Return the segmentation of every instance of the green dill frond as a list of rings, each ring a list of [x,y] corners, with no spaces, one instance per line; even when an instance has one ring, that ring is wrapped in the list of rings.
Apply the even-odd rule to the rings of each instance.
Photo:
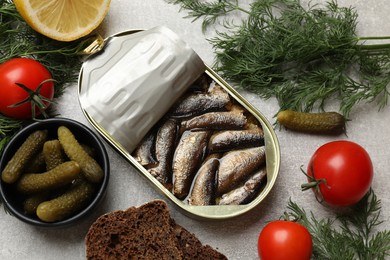
[[[239,10],[244,12],[248,12],[240,7],[237,0],[217,0],[206,2],[198,0],[167,0],[168,3],[176,4],[180,5],[182,9],[189,10],[187,17],[191,17],[194,21],[203,18],[202,26],[202,30],[205,31],[210,25],[215,24],[218,18],[225,16],[230,13]]]
[[[8,118],[0,114],[0,156],[2,153],[4,148],[11,138],[15,132],[21,129],[22,125],[23,125],[21,121],[13,119]]]
[[[248,17],[237,24],[228,19],[223,23],[225,30],[217,31],[217,36],[209,39],[215,51],[214,69],[229,81],[258,94],[262,98],[276,97],[281,109],[291,109],[300,111],[323,110],[329,100],[337,100],[340,104],[339,110],[347,117],[355,105],[362,102],[376,102],[380,110],[387,104],[389,94],[388,85],[390,81],[390,43],[370,45],[370,40],[390,40],[388,36],[374,37],[359,37],[356,32],[358,15],[353,7],[341,7],[333,0],[320,4],[309,4],[303,7],[299,0],[253,0],[249,10],[243,10]],[[188,11],[188,15],[197,19],[203,17],[208,27],[217,17],[222,19],[233,10],[241,11],[237,1],[222,0],[210,2],[206,1],[172,0],[171,3],[179,4]]]
[[[313,255],[314,259],[358,259],[363,260],[386,259],[390,254],[390,231],[386,230],[380,231],[376,231],[379,225],[383,223],[380,217],[381,203],[372,190],[356,205],[345,212],[339,212],[334,219],[317,219],[312,212],[308,213],[294,202],[290,200],[287,207],[288,211],[287,214],[306,227],[312,236],[313,242]]]

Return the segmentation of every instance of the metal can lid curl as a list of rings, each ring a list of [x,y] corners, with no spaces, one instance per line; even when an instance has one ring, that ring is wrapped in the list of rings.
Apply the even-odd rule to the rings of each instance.
[[[110,37],[106,42],[103,50],[89,57],[83,64],[79,80],[79,98],[84,111],[117,142],[121,144],[127,151],[131,153],[147,131],[163,116],[176,100],[180,97],[190,84],[196,80],[205,70],[205,64],[194,51],[172,31],[165,27],[156,27],[152,29],[131,34]]]

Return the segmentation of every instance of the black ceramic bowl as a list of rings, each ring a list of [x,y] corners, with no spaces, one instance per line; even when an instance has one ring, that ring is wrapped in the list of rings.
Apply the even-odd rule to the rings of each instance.
[[[8,162],[12,157],[16,151],[31,133],[40,129],[47,129],[49,134],[48,140],[49,139],[57,138],[57,130],[59,126],[63,125],[69,128],[79,142],[87,145],[94,149],[94,158],[102,168],[104,172],[104,177],[98,188],[94,197],[84,209],[72,216],[63,220],[55,222],[47,222],[41,221],[38,217],[25,214],[23,207],[23,200],[22,196],[16,192],[14,186],[1,181],[0,186],[0,191],[3,202],[10,213],[17,218],[29,224],[44,227],[56,227],[69,225],[84,217],[90,213],[104,197],[107,187],[109,179],[109,161],[106,149],[102,142],[92,130],[86,126],[76,121],[65,118],[52,118],[43,121],[35,122],[19,131],[12,139],[5,148],[0,163],[0,170],[2,172]]]

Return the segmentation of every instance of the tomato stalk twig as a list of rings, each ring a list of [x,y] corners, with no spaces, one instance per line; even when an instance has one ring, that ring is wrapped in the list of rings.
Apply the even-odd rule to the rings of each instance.
[[[24,90],[28,93],[28,97],[23,100],[19,102],[9,106],[11,108],[17,107],[21,105],[29,102],[31,103],[32,119],[36,120],[36,108],[37,106],[40,112],[45,118],[49,117],[45,110],[52,102],[53,101],[45,97],[40,94],[40,91],[43,85],[48,82],[52,82],[56,80],[51,79],[47,79],[47,80],[42,81],[36,90],[29,89],[29,88],[22,84],[16,82],[15,84]]]
[[[304,191],[311,189],[314,189],[315,196],[317,201],[321,203],[323,203],[324,199],[323,200],[322,194],[320,190],[320,184],[324,184],[326,187],[330,189],[330,186],[327,185],[326,179],[317,179],[315,178],[314,173],[313,164],[310,164],[312,174],[313,174],[312,176],[308,174],[303,170],[302,165],[301,168],[300,168],[302,172],[309,180],[309,182],[301,185],[301,190]]]

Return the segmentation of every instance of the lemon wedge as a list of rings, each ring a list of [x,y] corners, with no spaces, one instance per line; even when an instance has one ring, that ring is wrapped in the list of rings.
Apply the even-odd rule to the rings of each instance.
[[[111,0],[27,0],[13,0],[16,8],[27,24],[40,33],[50,38],[60,41],[73,41],[89,34],[100,25],[108,11]]]

